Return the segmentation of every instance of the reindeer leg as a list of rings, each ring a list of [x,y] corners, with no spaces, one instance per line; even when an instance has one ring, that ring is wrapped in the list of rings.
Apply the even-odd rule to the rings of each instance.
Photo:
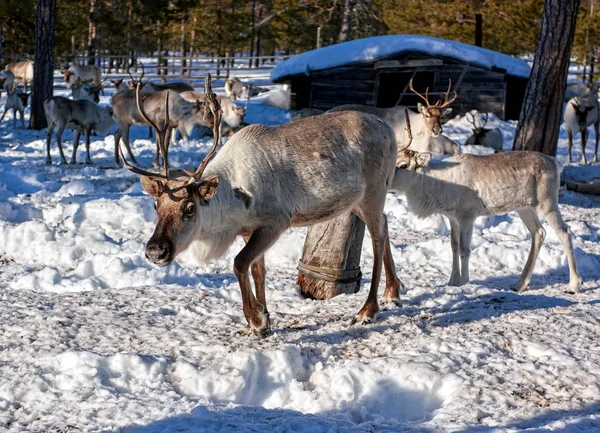
[[[568,162],[571,163],[572,161],[572,157],[571,153],[573,142],[573,132],[571,129],[567,128],[568,136]]]
[[[76,129],[75,132],[73,150],[72,157],[70,163],[71,164],[76,164],[76,157],[77,149],[79,145],[79,141],[81,133],[81,129]]]
[[[452,260],[452,271],[450,279],[448,283],[449,286],[460,286],[460,258],[459,253],[460,233],[460,229],[457,221],[453,218],[449,218],[451,229],[451,238]]]
[[[5,109],[1,117],[0,118],[0,122],[2,122],[3,121],[6,114],[8,110],[8,109],[5,104]]]
[[[474,220],[469,218],[470,219],[464,219],[457,221],[460,229],[459,250],[461,261],[461,275],[459,285],[464,285],[470,281],[469,274],[469,264],[471,249],[471,244]]]
[[[120,156],[118,147],[119,147],[120,142],[122,135],[122,131],[120,126],[115,133],[114,135],[115,151],[115,166],[117,167],[121,166]]]
[[[239,283],[242,296],[244,314],[250,328],[257,334],[262,337],[267,337],[270,333],[270,319],[266,306],[262,304],[257,300],[252,292],[248,272],[251,264],[262,256],[273,244],[290,224],[282,225],[272,224],[274,225],[265,226],[258,228],[250,237],[246,245],[234,259],[234,271]]]
[[[91,128],[87,128],[85,132],[86,146],[86,164],[92,164],[92,162],[90,154],[90,140]]]
[[[13,129],[16,129],[17,121],[17,108],[13,108]]]
[[[260,304],[262,304],[265,308],[267,307],[265,290],[266,282],[266,269],[264,255],[262,255],[252,263],[251,267],[251,271],[254,283],[256,298]],[[250,333],[251,331],[250,325],[247,325],[245,329],[241,332],[246,335]],[[246,244],[251,236],[244,236],[243,238]]]
[[[594,155],[592,161],[592,162],[596,162],[598,161],[597,154],[598,150],[599,138],[600,119],[594,123],[595,137],[595,148]]]
[[[152,129],[149,125],[148,130],[148,135],[147,139],[152,139],[153,137]]]
[[[125,127],[124,125],[123,136],[124,142],[127,150],[130,161],[137,165],[137,162],[132,152],[130,145],[129,136],[130,138],[129,132],[130,134],[130,125],[126,125]]]
[[[384,213],[382,216],[385,227],[384,226],[385,232],[384,247],[383,262],[385,270],[386,280],[386,287],[382,299],[383,304],[393,304],[397,306],[400,306],[399,292],[405,290],[404,286],[397,276],[390,245],[388,225],[387,222],[387,218]]]
[[[24,110],[23,110],[21,111],[20,112],[20,118],[23,130],[24,129],[26,128],[24,120]]]
[[[353,210],[366,225],[372,239],[372,243],[374,259],[371,285],[366,302],[353,319],[353,323],[371,323],[379,316],[379,307],[377,301],[377,296],[378,288],[381,276],[382,264],[382,260],[385,248],[386,230],[387,227],[383,218],[383,203],[379,206],[370,206],[374,203],[361,203],[367,209],[371,208],[371,210],[364,210],[360,208]]]
[[[46,142],[47,155],[46,164],[50,164],[53,162],[51,161],[50,148],[52,135],[55,128],[55,124],[51,122],[48,126]]]
[[[62,147],[62,135],[66,126],[66,124],[59,124],[59,126],[57,132],[57,142],[62,164],[67,164],[67,163]]]
[[[578,270],[574,254],[570,230],[562,218],[557,204],[553,203],[550,209],[542,214],[543,217],[557,234],[563,245],[567,254],[567,259],[570,272],[570,280],[567,291],[571,293],[579,293],[582,285],[582,279]]]
[[[526,290],[529,286],[531,277],[540,249],[545,238],[546,233],[534,210],[530,209],[520,209],[517,212],[531,234],[532,242],[530,252],[526,264],[520,277],[514,288],[515,291],[522,292]]]
[[[580,164],[582,165],[586,165],[587,163],[585,151],[586,143],[587,145],[588,132],[587,128],[586,128],[581,131],[581,151]]]

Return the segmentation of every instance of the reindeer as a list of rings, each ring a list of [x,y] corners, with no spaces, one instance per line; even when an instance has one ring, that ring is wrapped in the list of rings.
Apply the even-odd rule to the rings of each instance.
[[[100,102],[100,93],[103,87],[104,80],[99,86],[93,86],[89,83],[83,82],[79,79],[77,79],[71,88],[72,90],[72,100],[88,100],[93,102],[97,104]]]
[[[503,147],[503,137],[499,128],[494,128],[490,129],[485,127],[488,120],[488,113],[486,113],[482,116],[483,122],[480,126],[477,126],[476,117],[467,111],[466,116],[467,121],[473,125],[473,133],[465,142],[466,145],[479,145],[491,148],[496,152],[501,152]]]
[[[477,216],[502,214],[516,211],[531,234],[532,245],[526,265],[514,289],[520,293],[529,287],[531,275],[540,249],[545,237],[545,231],[537,216],[542,216],[556,232],[566,251],[570,272],[569,292],[580,292],[582,280],[577,268],[569,228],[562,219],[558,204],[558,191],[560,183],[560,166],[556,159],[536,152],[522,151],[505,152],[486,156],[463,154],[448,158],[436,164],[428,165],[432,154],[405,150],[398,154],[396,171],[391,190],[405,194],[410,208],[420,219],[435,214],[443,214],[449,219],[451,228],[451,244],[453,257],[452,272],[448,285],[459,286],[469,282],[469,262],[473,223]]]
[[[163,91],[151,92],[143,91],[142,93],[145,106],[153,123],[164,122],[165,114],[162,108],[163,101],[166,93],[170,93],[169,100],[171,101],[169,105],[169,125],[171,129],[180,127],[180,123],[184,122],[191,118],[202,108],[202,104],[199,102],[192,103],[185,100],[177,93],[171,90],[165,90]],[[128,89],[117,93],[111,97],[111,104],[113,108],[115,120],[118,126],[115,136],[115,163],[118,167],[120,163],[118,152],[119,142],[122,137],[129,155],[132,161],[137,164],[130,147],[129,140],[129,132],[131,125],[136,124],[153,125],[146,121],[145,117],[140,114],[136,104],[136,91]],[[159,153],[158,142],[157,149],[153,165],[158,166]],[[140,82],[137,87],[141,89],[143,85]]]
[[[0,89],[4,89],[8,94],[12,93],[17,87],[17,84],[15,80],[14,74],[9,70],[0,71]]]
[[[185,91],[193,91],[194,89],[191,85],[183,82],[174,82],[162,84],[157,84],[149,82],[144,82],[142,81],[145,74],[145,70],[144,65],[140,63],[142,70],[142,74],[138,80],[134,79],[134,78],[128,70],[128,72],[131,79],[126,85],[131,89],[136,89],[139,84],[148,91],[158,91],[171,90],[178,93],[181,93]]]
[[[229,127],[231,131],[243,124],[244,117],[248,106],[249,97],[244,107],[240,107],[226,96],[217,96],[222,113],[222,120],[220,126],[220,136],[224,136],[225,124]],[[196,115],[188,119],[180,125],[179,129],[183,138],[187,140],[191,134],[194,126],[199,124],[208,127],[212,127],[213,120],[211,116],[206,116],[205,110],[200,110]],[[188,102],[194,102],[205,101],[206,95],[192,91],[181,92],[180,96]]]
[[[94,86],[98,87],[102,87],[102,83],[101,78],[102,72],[101,68],[95,65],[81,65],[74,63],[70,66],[63,66],[61,69],[61,73],[63,73],[64,79],[68,86],[68,87],[72,88],[81,83],[90,83]]]
[[[92,164],[89,151],[91,130],[95,130],[100,133],[106,134],[114,124],[112,108],[100,106],[89,100],[71,100],[67,98],[59,96],[55,96],[48,99],[44,102],[44,108],[48,124],[48,128],[46,145],[47,149],[47,156],[46,163],[51,165],[50,145],[54,129],[58,126],[57,134],[56,138],[62,163],[66,165],[66,161],[62,147],[62,135],[66,127],[73,129],[75,132],[73,154],[72,152],[71,164],[76,164],[76,154],[79,143],[80,133],[84,131],[86,142],[86,164]]]
[[[234,272],[239,282],[242,295],[244,315],[248,323],[247,331],[253,331],[263,337],[270,333],[270,321],[266,303],[264,255],[286,229],[293,226],[307,226],[331,219],[343,213],[352,211],[365,222],[372,238],[374,261],[370,293],[364,305],[355,317],[355,321],[365,323],[374,320],[378,314],[377,291],[381,275],[382,255],[385,263],[387,283],[383,298],[384,302],[398,302],[400,282],[396,276],[388,239],[386,219],[383,212],[386,193],[394,174],[394,158],[397,152],[393,130],[375,116],[356,112],[332,113],[306,119],[278,127],[251,125],[236,133],[213,159],[219,140],[220,111],[217,98],[211,91],[209,78],[206,92],[207,100],[214,117],[214,140],[212,148],[195,171],[179,175],[169,170],[166,141],[169,136],[171,125],[167,114],[162,130],[146,115],[138,93],[137,98],[140,114],[155,128],[163,159],[162,173],[154,173],[130,165],[121,154],[128,169],[140,175],[145,190],[156,199],[158,218],[154,233],[146,245],[146,258],[160,266],[167,266],[183,251],[192,246],[199,261],[221,257],[239,235],[245,239],[246,245],[234,259]],[[256,298],[252,292],[249,276],[250,267],[255,284]],[[165,94],[165,113],[169,112],[168,104],[171,96]]]
[[[24,117],[24,111],[27,106],[28,99],[31,94],[29,93],[23,93],[20,89],[14,88],[14,90],[7,94],[7,99],[5,103],[4,111],[0,119],[0,123],[2,122],[5,116],[9,109],[13,109],[13,129],[16,129],[17,113],[19,113],[21,122],[23,128],[25,128]]]
[[[15,80],[19,80],[23,82],[25,92],[27,92],[27,85],[33,81],[33,68],[34,64],[33,60],[28,60],[28,61],[9,63],[5,68],[6,71],[10,71],[13,75]]]
[[[129,87],[124,81],[124,79],[110,79],[111,82],[117,91],[118,92],[129,89]]]
[[[242,82],[236,77],[230,77],[225,82],[225,92],[226,96],[234,101],[241,97],[243,90]]]
[[[448,90],[444,92],[445,98],[443,102],[439,99],[433,106],[428,99],[428,87],[424,96],[415,90],[411,79],[409,86],[411,91],[424,100],[427,106],[417,102],[418,113],[409,110],[410,122],[413,127],[412,133],[414,137],[410,148],[417,151],[440,151],[451,154],[459,153],[459,148],[446,141],[440,147],[440,142],[430,145],[430,137],[437,137],[442,133],[441,118],[448,115],[453,109],[447,107],[458,98],[455,90],[453,99],[448,99],[451,87],[451,80],[449,80]],[[354,110],[369,113],[375,115],[383,120],[393,128],[398,143],[406,141],[406,124],[405,107],[399,106],[388,108],[382,108],[363,105],[343,105],[332,108],[329,112],[349,110]]]
[[[580,132],[581,134],[581,147],[582,149],[580,161],[584,166],[587,162],[585,151],[588,135],[588,126],[594,125],[596,145],[592,162],[596,162],[598,149],[599,135],[600,118],[598,114],[599,109],[598,104],[597,91],[594,85],[592,88],[587,90],[583,95],[571,98],[567,104],[564,114],[564,120],[568,135],[568,161],[572,163],[571,151],[573,143],[573,136]]]

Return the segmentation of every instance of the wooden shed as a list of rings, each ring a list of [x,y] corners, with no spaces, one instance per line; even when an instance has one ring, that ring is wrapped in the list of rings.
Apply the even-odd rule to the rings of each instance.
[[[455,115],[475,109],[480,112],[490,112],[505,120],[518,119],[530,71],[529,65],[521,59],[479,47],[432,37],[409,35],[387,35],[351,41],[303,53],[277,65],[270,76],[274,83],[291,83],[292,109],[313,108],[324,110],[343,104],[360,104],[381,107],[400,105],[415,109],[420,99],[409,90],[409,83],[412,78],[415,89],[424,94],[427,87],[432,102],[443,96],[451,78],[452,89],[458,91],[458,98],[452,105]]]

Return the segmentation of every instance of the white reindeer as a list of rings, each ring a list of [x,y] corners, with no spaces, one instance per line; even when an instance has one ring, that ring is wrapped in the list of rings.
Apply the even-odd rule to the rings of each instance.
[[[86,142],[86,164],[91,164],[90,151],[90,136],[92,129],[102,134],[106,134],[114,124],[112,108],[100,106],[89,100],[71,100],[67,98],[59,96],[55,96],[48,99],[44,102],[44,109],[48,123],[47,142],[47,158],[46,163],[51,164],[50,146],[53,132],[56,127],[58,127],[56,138],[62,163],[66,165],[66,161],[62,147],[62,135],[66,127],[73,129],[75,132],[73,154],[72,152],[71,164],[76,164],[76,154],[79,143],[80,133],[84,131]]]
[[[100,102],[100,93],[102,90],[102,85],[97,86],[93,86],[89,83],[77,80],[72,87],[72,100],[88,100],[93,102],[97,104]]]
[[[573,143],[573,136],[580,132],[581,134],[581,154],[580,163],[587,164],[585,151],[588,135],[588,126],[594,125],[596,145],[592,162],[596,162],[598,149],[600,120],[596,87],[592,85],[592,88],[587,90],[583,95],[571,98],[566,105],[564,116],[564,120],[568,135],[568,161],[572,163],[571,151]]]
[[[442,214],[449,218],[451,229],[451,244],[453,256],[452,273],[448,284],[454,286],[466,284],[469,280],[469,262],[473,223],[477,216],[502,214],[516,211],[531,234],[532,245],[526,265],[515,287],[520,292],[528,288],[535,263],[546,233],[537,216],[542,216],[556,232],[566,251],[570,272],[569,292],[580,292],[582,280],[577,268],[569,228],[562,219],[558,204],[558,191],[560,183],[560,165],[554,158],[536,152],[520,151],[506,152],[484,156],[464,154],[448,158],[436,164],[427,165],[432,154],[407,150],[399,153],[396,164],[398,168],[392,184],[391,190],[405,194],[411,211],[421,218],[436,214]]]
[[[170,133],[168,118],[163,129],[156,128],[164,163],[160,175],[126,164],[129,169],[142,175],[141,181],[146,191],[156,199],[158,218],[154,233],[146,245],[146,258],[160,266],[167,266],[183,251],[191,246],[199,260],[215,259],[224,254],[237,236],[243,236],[247,244],[234,259],[234,272],[239,282],[248,329],[264,337],[270,333],[269,314],[266,307],[264,254],[289,227],[311,225],[351,211],[364,221],[372,237],[374,256],[371,287],[367,300],[355,318],[358,322],[369,322],[377,317],[379,310],[377,295],[383,256],[388,280],[384,301],[397,301],[400,283],[396,276],[388,240],[387,225],[383,210],[387,189],[391,186],[397,149],[392,129],[375,116],[354,112],[333,113],[313,117],[277,127],[251,125],[234,134],[211,162],[219,140],[219,111],[217,97],[207,88],[207,99],[214,116],[214,143],[212,149],[193,173],[176,177],[168,168],[168,156],[163,142]],[[249,273],[251,267],[257,296],[252,293]]]
[[[234,101],[241,97],[243,90],[242,82],[236,77],[230,77],[225,82],[225,92],[226,96]]]
[[[488,113],[485,113],[482,117],[483,122],[478,127],[476,117],[468,111],[466,114],[467,121],[473,125],[472,134],[465,142],[466,145],[480,145],[494,149],[494,152],[501,152],[503,147],[503,137],[499,128],[484,128],[488,120]]]
[[[451,86],[451,80],[446,92],[444,101],[438,100],[433,106],[428,99],[428,87],[424,96],[415,90],[411,79],[410,84],[411,91],[424,100],[427,105],[417,103],[418,113],[408,110],[410,124],[412,128],[413,139],[409,149],[417,151],[450,154],[456,154],[461,151],[456,143],[445,140],[432,142],[431,137],[438,137],[442,132],[441,119],[449,114],[453,109],[445,108],[457,99],[456,91],[453,98],[449,100],[449,94]],[[398,143],[407,141],[405,107],[399,106],[384,108],[362,105],[351,105],[341,105],[328,111],[332,112],[350,110],[354,110],[369,113],[375,115],[383,120],[393,128]]]
[[[28,60],[28,61],[9,63],[5,68],[6,71],[10,71],[13,75],[15,80],[23,81],[25,93],[27,91],[27,87],[33,80],[33,70],[34,64],[33,60]]]
[[[224,125],[226,125],[232,130],[239,127],[243,122],[248,103],[244,107],[240,107],[234,102],[226,96],[218,96],[218,98],[222,113],[220,128],[220,136],[224,135]],[[200,110],[193,116],[188,118],[184,121],[182,121],[178,129],[181,133],[182,137],[187,140],[191,134],[195,125],[202,125],[206,127],[212,127],[213,119],[211,115],[207,115],[204,110]],[[204,102],[205,98],[205,94],[193,91],[180,92],[180,96],[188,102]]]
[[[7,112],[11,109],[13,110],[13,128],[16,129],[17,113],[19,113],[22,127],[25,128],[24,117],[24,112],[27,105],[28,99],[31,94],[29,93],[25,93],[19,89],[15,88],[12,92],[7,94],[7,99],[5,103],[4,111],[0,119],[0,123],[2,122]]]

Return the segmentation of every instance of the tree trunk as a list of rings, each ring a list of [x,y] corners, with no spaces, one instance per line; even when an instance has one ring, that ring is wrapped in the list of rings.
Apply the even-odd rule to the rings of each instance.
[[[187,62],[186,58],[187,54],[187,46],[185,28],[185,16],[181,21],[181,40],[180,38],[181,44],[181,51],[180,49],[181,55],[181,75],[184,76],[186,75],[186,68]]]
[[[354,4],[354,0],[345,0],[345,4],[344,8],[342,24],[340,32],[338,39],[338,42],[344,42],[350,40],[350,31],[352,16],[352,11]]]
[[[308,231],[301,260],[298,265],[299,273],[297,280],[303,296],[314,299],[327,299],[343,293],[355,293],[359,291],[361,278],[360,265],[361,251],[365,228],[364,224],[354,213],[349,213],[317,225],[311,226]]]
[[[32,99],[30,121],[29,127],[38,130],[40,130],[47,126],[43,105],[44,101],[52,96],[53,90],[54,53],[55,31],[55,20],[56,0],[37,0],[36,11],[36,27],[34,61],[34,74],[32,90]]]
[[[527,87],[513,146],[513,150],[532,150],[555,156],[557,147],[567,75],[574,35],[578,9],[581,0],[546,0],[543,12],[541,27],[532,70]]]
[[[95,65],[96,47],[97,23],[97,0],[90,0],[90,8],[88,18],[88,65]]]
[[[3,47],[2,49],[3,41],[3,26],[0,22],[0,68],[1,70],[4,65],[3,62]]]

